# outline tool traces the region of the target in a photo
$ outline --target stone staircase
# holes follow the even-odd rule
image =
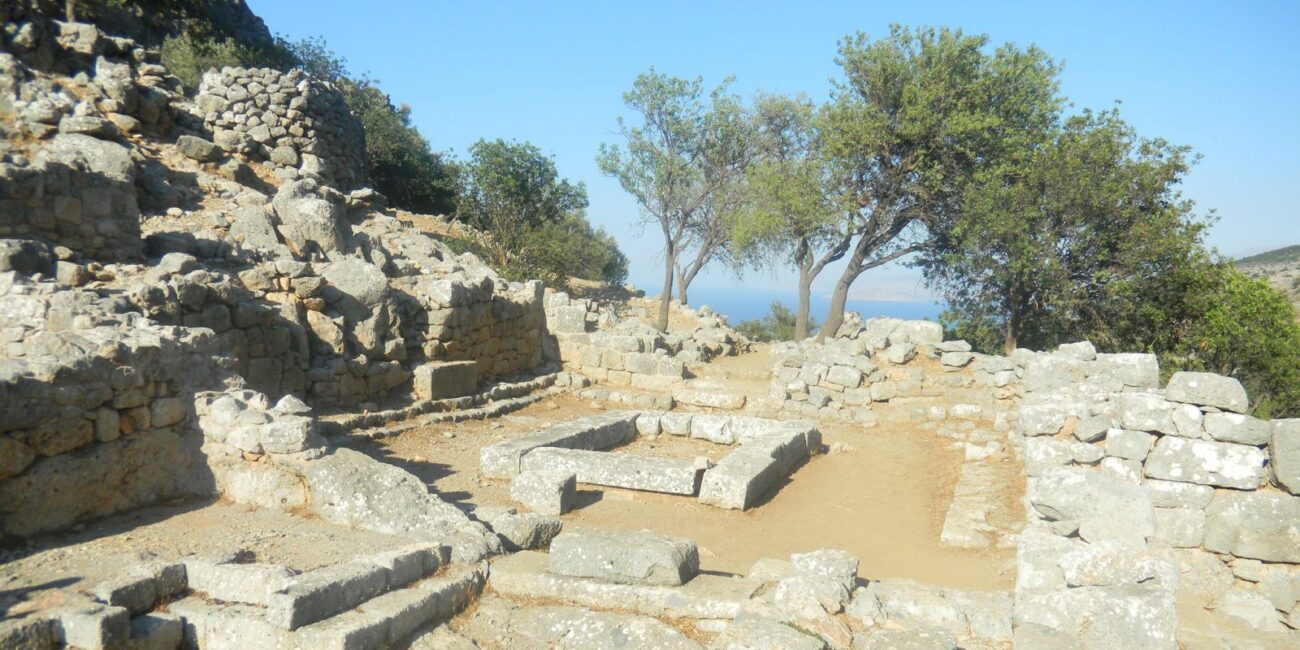
[[[480,595],[487,576],[487,564],[449,564],[450,547],[434,544],[421,544],[296,574],[280,565],[237,562],[235,555],[218,558],[186,558],[183,562],[136,570],[131,575],[101,584],[94,590],[96,601],[50,609],[28,617],[0,622],[0,647],[36,650],[66,646],[88,649],[170,650],[183,647],[204,650],[240,650],[251,648],[282,650],[367,650],[399,646],[426,629],[451,618]]]

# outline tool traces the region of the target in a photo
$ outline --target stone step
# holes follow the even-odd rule
[[[636,436],[635,421],[639,413],[631,411],[616,411],[553,425],[528,435],[484,447],[480,451],[480,464],[483,475],[492,478],[509,478],[519,473],[521,460],[526,453],[541,447],[560,447],[574,449],[596,450],[609,448],[629,441]]]
[[[693,495],[697,492],[703,469],[691,460],[643,457],[621,453],[543,447],[531,451],[522,458],[521,468],[525,471],[552,472],[574,475],[579,483],[672,494]]]
[[[443,575],[427,578],[367,600],[357,606],[291,631],[273,620],[271,610],[243,604],[226,604],[194,596],[171,604],[169,612],[182,618],[184,627],[184,647],[202,650],[243,650],[249,648],[276,650],[365,650],[398,647],[418,630],[449,619],[464,608],[480,594],[486,580],[487,564],[453,566]]]
[[[614,604],[620,609],[655,617],[717,619],[733,619],[743,606],[761,587],[761,583],[747,578],[706,574],[698,575],[683,586],[641,585],[617,584],[598,580],[557,575],[548,571],[548,554],[532,551],[525,551],[494,559],[492,566],[490,584],[492,590],[501,595],[526,599],[542,598],[586,607],[607,608]]]
[[[434,572],[445,563],[449,551],[444,547],[436,545],[423,545],[382,554],[360,558],[347,563],[329,566],[297,576],[281,590],[270,595],[266,607],[267,621],[284,629],[291,630],[334,616]]]

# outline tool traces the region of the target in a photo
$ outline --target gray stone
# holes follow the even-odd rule
[[[1057,404],[1032,404],[1021,407],[1018,422],[1019,431],[1024,436],[1048,436],[1057,434],[1063,429],[1070,414],[1064,406]]]
[[[854,635],[852,646],[853,650],[955,650],[959,647],[953,635],[941,629],[921,627],[909,629],[887,628],[876,628]]]
[[[1156,442],[1145,463],[1144,472],[1147,477],[1168,480],[1249,490],[1257,489],[1264,479],[1266,456],[1260,449],[1250,446],[1165,436]]]
[[[688,539],[657,534],[646,531],[637,532],[591,529],[565,531],[551,542],[549,566],[552,573],[574,577],[583,577],[624,584],[659,585],[681,585],[695,577],[699,569],[698,550],[694,542]]]
[[[177,150],[187,157],[200,162],[215,162],[224,157],[224,152],[212,142],[198,137],[187,135],[181,135],[176,142]]]
[[[1143,389],[1156,389],[1159,384],[1159,370],[1157,357],[1153,354],[1135,353],[1118,353],[1114,354],[1098,354],[1096,360],[1091,365],[1099,372],[1119,380],[1126,386]]]
[[[571,449],[601,450],[632,440],[636,434],[635,421],[638,413],[629,411],[616,411],[554,425],[531,434],[484,447],[480,451],[480,467],[483,475],[494,478],[509,478],[520,472],[522,457],[534,449],[541,447],[561,447]]]
[[[1121,427],[1125,429],[1173,434],[1177,432],[1173,420],[1174,405],[1160,396],[1147,393],[1122,393],[1115,400],[1115,418]]]
[[[535,512],[558,516],[566,513],[576,505],[576,476],[571,472],[531,471],[522,471],[511,481],[511,498]]]
[[[352,608],[384,592],[387,587],[388,573],[382,567],[358,562],[329,566],[297,576],[281,591],[270,596],[266,612],[268,622],[283,629],[292,630],[330,617]]]
[[[814,619],[839,613],[849,600],[851,591],[839,580],[821,575],[806,575],[798,574],[781,579],[777,584],[772,595],[774,605],[798,619]]]
[[[1110,426],[1110,417],[1103,415],[1099,415],[1085,418],[1079,421],[1074,428],[1073,435],[1080,441],[1086,443],[1092,443],[1100,441],[1106,436]]]
[[[24,275],[40,274],[48,276],[53,272],[55,261],[54,257],[47,244],[33,240],[19,239],[0,239],[0,272],[14,271]]]
[[[54,639],[63,645],[89,650],[114,650],[125,646],[130,636],[130,615],[127,608],[102,605],[77,606],[73,605],[43,612],[53,620],[52,627]]]
[[[1270,562],[1300,563],[1300,498],[1281,494],[1222,490],[1217,492],[1206,509],[1205,539],[1203,544],[1207,550]]]
[[[1202,510],[1208,505],[1215,492],[1212,487],[1197,484],[1149,479],[1143,484],[1149,492],[1154,506],[1158,508],[1184,508]]]
[[[521,463],[522,472],[535,471],[573,474],[579,483],[674,494],[693,495],[697,492],[703,468],[696,467],[691,460],[642,457],[621,453],[547,447],[541,447],[524,454]]]
[[[128,646],[130,650],[172,650],[181,647],[183,636],[183,619],[176,615],[165,613],[149,613],[132,619],[130,629],[130,642]]]
[[[476,361],[451,361],[449,362],[428,362],[416,367],[413,372],[414,376],[413,387],[415,395],[421,400],[438,400],[473,394],[478,389],[478,367]]]
[[[727,410],[736,410],[745,406],[746,398],[745,394],[720,392],[712,390],[689,388],[683,388],[673,391],[673,398],[681,404]]]
[[[1083,361],[1091,361],[1097,358],[1097,352],[1095,346],[1089,341],[1085,341],[1058,345],[1055,354]]]
[[[0,647],[9,648],[16,650],[47,650],[55,645],[54,633],[51,620],[40,617],[30,616],[23,618],[11,617],[0,621]]]
[[[541,598],[593,608],[607,608],[614,602],[623,610],[658,617],[708,619],[733,619],[761,586],[761,582],[732,576],[701,574],[682,586],[676,586],[612,583],[601,580],[560,575],[548,571],[548,555],[539,552],[526,551],[494,559],[490,577],[493,591],[504,596],[527,598]]]
[[[186,559],[185,564],[189,588],[196,592],[206,594],[209,598],[225,602],[265,606],[270,602],[272,595],[288,587],[295,574],[285,566],[273,564],[243,564],[232,562],[233,558],[210,558],[192,557]]]
[[[283,184],[271,202],[279,221],[279,231],[292,250],[301,256],[308,256],[315,250],[325,254],[345,250],[349,236],[345,233],[346,223],[346,211],[342,206],[316,195],[316,182],[309,180],[301,180]]]
[[[943,330],[941,325],[935,322],[922,320],[909,320],[901,323],[890,332],[889,336],[892,341],[900,341],[917,345],[926,345],[935,346],[940,344],[943,339]]]
[[[249,249],[271,253],[277,256],[287,257],[291,255],[288,248],[282,243],[273,223],[263,208],[254,206],[243,206],[234,211],[230,229],[230,235],[233,239]]]
[[[855,388],[861,385],[863,377],[861,371],[851,367],[837,365],[831,367],[827,374],[826,382],[846,388]]]
[[[506,551],[530,550],[546,548],[561,531],[564,526],[557,516],[533,512],[519,514],[510,509],[496,509],[478,508],[474,514],[489,524],[493,531],[502,537]]]
[[[1203,421],[1203,429],[1211,438],[1218,441],[1256,446],[1266,446],[1270,440],[1271,427],[1270,423],[1244,414],[1222,412],[1205,414]]]
[[[1213,373],[1195,372],[1175,372],[1166,386],[1165,396],[1173,401],[1214,407],[1233,412],[1243,413],[1248,410],[1249,402],[1246,392],[1238,380]]]
[[[1027,496],[1035,509],[1050,519],[1057,521],[1086,522],[1090,520],[1108,520],[1137,536],[1148,537],[1155,533],[1154,511],[1149,494],[1139,486],[1109,475],[1075,468],[1060,467],[1047,470],[1044,475],[1030,485]]]
[[[485,621],[494,647],[511,648],[561,648],[569,650],[597,650],[605,648],[659,648],[675,650],[697,650],[701,647],[680,631],[665,623],[650,617],[553,605],[513,608],[507,613],[494,608],[492,604],[488,604],[486,614],[489,620]]]
[[[1269,450],[1271,458],[1274,481],[1281,488],[1292,494],[1300,494],[1300,419],[1273,420]]]
[[[799,574],[817,576],[833,579],[843,585],[847,589],[851,591],[856,580],[859,561],[857,557],[846,551],[834,549],[820,549],[815,551],[791,555],[790,562],[794,571]]]
[[[1140,431],[1132,431],[1120,429],[1109,429],[1106,438],[1105,455],[1136,461],[1141,461],[1146,458],[1154,441],[1153,435]]]
[[[884,352],[883,357],[891,363],[900,365],[905,364],[915,357],[916,353],[916,346],[909,342],[892,342],[891,338],[891,345]]]
[[[709,649],[714,650],[823,650],[827,645],[818,638],[802,632],[779,621],[748,614],[741,614],[709,644]]]
[[[1172,417],[1175,427],[1175,431],[1169,433],[1183,437],[1196,439],[1203,437],[1204,431],[1203,425],[1204,421],[1204,414],[1197,406],[1189,404],[1180,404],[1175,407]]]

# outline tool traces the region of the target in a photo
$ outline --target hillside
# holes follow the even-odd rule
[[[1236,260],[1234,264],[1247,276],[1265,280],[1273,287],[1284,294],[1297,309],[1298,317],[1300,319],[1300,245],[1293,245]]]

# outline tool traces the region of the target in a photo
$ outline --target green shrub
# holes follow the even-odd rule
[[[232,39],[183,34],[166,38],[161,45],[160,52],[163,64],[170,72],[181,80],[185,92],[191,95],[196,92],[205,71],[229,66],[266,67],[284,70],[292,66],[296,60],[290,52],[280,45],[255,48],[239,43]]]
[[[737,324],[736,330],[752,340],[763,342],[788,341],[794,339],[796,314],[780,302],[772,302],[769,314],[760,319],[755,319],[743,321]],[[810,335],[815,334],[818,326],[814,319],[810,315],[808,325]]]

